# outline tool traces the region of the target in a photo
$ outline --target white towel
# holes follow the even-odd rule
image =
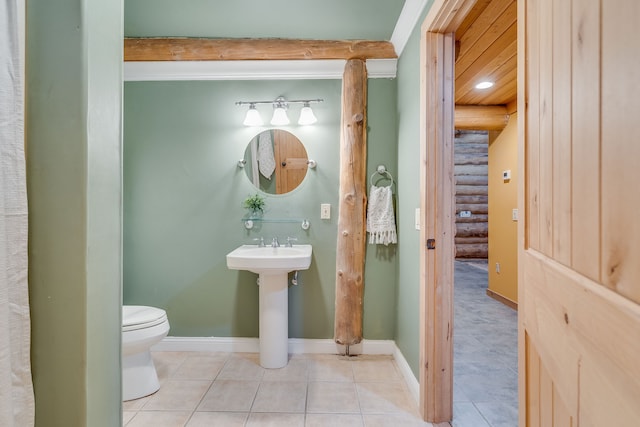
[[[259,135],[258,148],[258,160],[260,173],[266,178],[270,180],[273,173],[275,169],[275,161],[272,142],[271,141],[271,132],[267,131],[268,132],[263,132]]]
[[[392,192],[391,186],[378,187],[373,184],[370,189],[367,212],[367,230],[370,234],[369,239],[369,244],[382,244],[387,245],[391,243],[397,243],[397,236],[395,219],[393,207]]]

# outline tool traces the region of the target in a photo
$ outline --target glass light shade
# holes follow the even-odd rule
[[[284,107],[278,107],[274,109],[273,116],[270,123],[277,126],[282,125],[286,125],[290,123],[289,119],[287,115]]]
[[[243,124],[247,126],[259,126],[263,125],[263,121],[260,115],[255,106],[255,105],[251,104],[244,120]]]
[[[305,104],[303,108],[301,109],[300,116],[298,122],[299,125],[309,125],[313,124],[317,122],[317,119],[313,112],[311,108],[308,104]]]
[[[494,83],[490,81],[483,81],[476,84],[475,88],[478,89],[487,89],[492,87],[493,85],[494,87]]]

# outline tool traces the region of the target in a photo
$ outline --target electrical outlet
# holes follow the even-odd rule
[[[421,225],[421,221],[420,208],[416,208],[415,210],[414,219],[414,225],[416,230],[420,230]]]
[[[517,209],[512,209],[512,220],[514,221],[518,221],[518,209],[516,208]]]
[[[331,215],[331,205],[329,204],[321,204],[321,219],[330,219]]]

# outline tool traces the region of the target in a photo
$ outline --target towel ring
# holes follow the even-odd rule
[[[376,172],[373,173],[370,178],[370,182],[372,182],[376,174],[382,175],[383,179],[389,179],[392,183],[388,185],[391,186],[396,183],[392,175],[387,171],[385,166],[383,165],[378,165]]]

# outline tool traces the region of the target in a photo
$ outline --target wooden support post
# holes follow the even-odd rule
[[[362,339],[362,328],[366,231],[365,217],[366,213],[366,125],[367,75],[365,61],[357,59],[347,61],[343,77],[341,133],[340,144],[340,174],[339,207],[336,270],[335,342],[347,346],[359,343]]]

